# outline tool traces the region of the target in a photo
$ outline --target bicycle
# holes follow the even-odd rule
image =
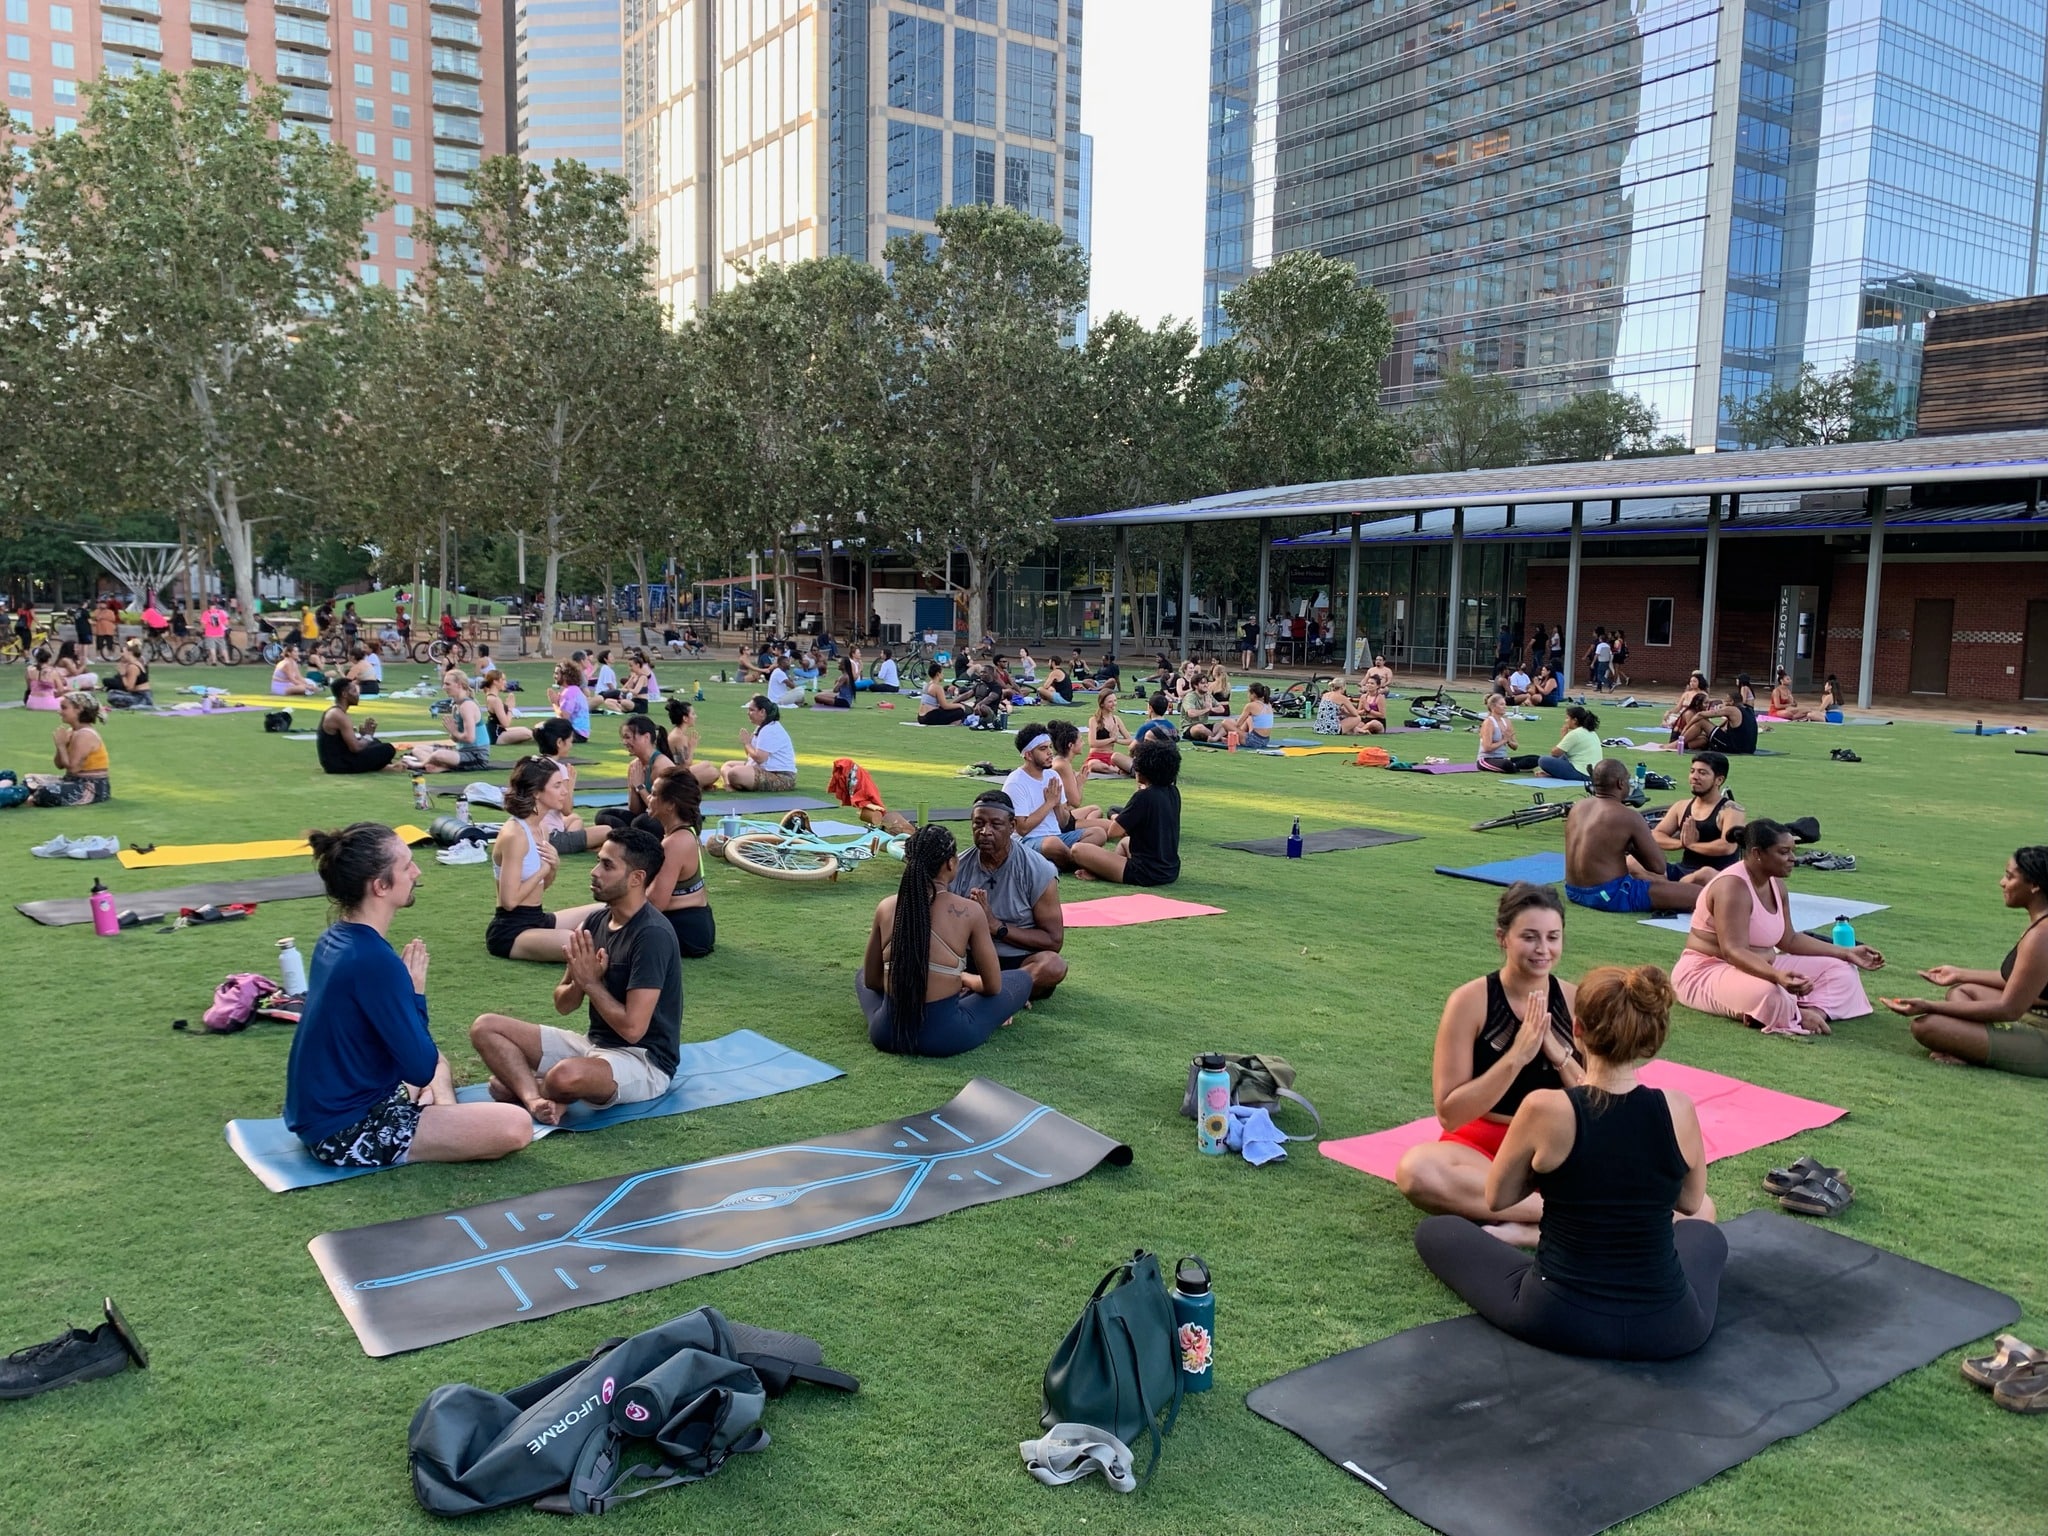
[[[424,664],[431,663],[442,667],[466,662],[469,654],[468,644],[461,640],[450,640],[438,635],[430,639],[417,642],[412,646],[411,655],[413,661]]]
[[[1475,711],[1459,703],[1441,684],[1434,693],[1419,696],[1406,702],[1411,714],[1418,721],[1444,727],[1456,722],[1476,723],[1485,718],[1483,712]]]
[[[1472,824],[1472,830],[1476,832],[1508,827],[1527,827],[1567,816],[1571,807],[1568,802],[1544,802],[1539,791],[1532,804],[1502,816]]]
[[[5,634],[4,641],[0,641],[0,661],[16,661],[25,662],[40,648],[47,648],[54,652],[58,644],[53,626],[46,624],[32,629],[25,642],[17,630],[9,625]]]
[[[707,850],[735,867],[764,877],[792,881],[836,880],[840,873],[880,854],[902,860],[907,839],[875,828],[850,839],[830,839],[813,832],[808,813],[793,810],[781,818],[777,831],[749,831],[733,837],[707,839]]]

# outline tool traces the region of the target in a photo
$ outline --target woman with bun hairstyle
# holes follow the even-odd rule
[[[1598,1358],[1659,1361],[1689,1354],[1705,1343],[1713,1328],[1727,1247],[1706,1192],[1706,1154],[1695,1108],[1685,1094],[1640,1085],[1636,1068],[1662,1049],[1675,995],[1661,968],[1600,967],[1577,987],[1575,1036],[1586,1061],[1583,1083],[1532,1092],[1516,1112],[1486,1181],[1487,1204],[1506,1213],[1536,1194],[1543,1200],[1541,1239],[1533,1256],[1500,1240],[1461,1215],[1434,1216],[1419,1224],[1414,1241],[1425,1265],[1491,1324],[1539,1348]]]
[[[1942,964],[1920,972],[1922,978],[1947,990],[1943,999],[1885,998],[1887,1008],[1912,1020],[1912,1037],[1941,1061],[1970,1063],[2034,1077],[2048,1077],[2048,845],[2018,848],[2007,862],[2000,884],[2005,907],[2021,909],[2028,925],[1997,970],[1970,970]]]
[[[486,951],[498,958],[560,963],[567,954],[569,938],[599,906],[591,903],[551,914],[542,907],[542,898],[558,874],[560,857],[543,819],[549,811],[565,812],[570,782],[546,758],[526,757],[516,765],[504,792],[503,805],[507,817],[491,847],[498,905],[486,929]]]
[[[701,787],[689,773],[672,772],[657,777],[649,794],[650,812],[639,820],[663,840],[663,863],[647,884],[647,900],[667,917],[685,960],[710,956],[715,946],[715,924],[702,872],[701,826]]]

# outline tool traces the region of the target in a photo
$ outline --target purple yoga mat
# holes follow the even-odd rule
[[[1478,765],[1474,762],[1418,765],[1415,771],[1436,775],[1478,772]]]

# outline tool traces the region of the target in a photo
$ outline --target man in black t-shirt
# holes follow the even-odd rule
[[[602,846],[590,880],[592,895],[605,905],[568,936],[565,971],[552,996],[557,1014],[570,1014],[587,1001],[589,1028],[586,1035],[497,1014],[480,1015],[470,1030],[473,1046],[490,1071],[492,1097],[526,1106],[538,1122],[557,1124],[566,1106],[580,1101],[602,1106],[656,1099],[666,1092],[678,1063],[682,992],[680,947],[666,916],[646,902],[646,885],[662,864],[662,841],[644,828],[630,827],[612,833]]]
[[[1180,874],[1179,845],[1181,808],[1177,780],[1181,760],[1178,745],[1154,735],[1136,743],[1131,757],[1139,788],[1109,822],[1111,843],[1101,847],[1078,845],[1069,850],[1077,869],[1098,879],[1135,886],[1161,886],[1174,883]]]

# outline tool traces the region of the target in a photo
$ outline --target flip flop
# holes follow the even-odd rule
[[[1788,1167],[1768,1171],[1763,1179],[1763,1187],[1774,1196],[1785,1194],[1812,1178],[1831,1178],[1843,1183],[1844,1188],[1854,1189],[1843,1178],[1844,1169],[1825,1166],[1809,1155],[1803,1155]]]
[[[1853,1200],[1853,1191],[1835,1178],[1812,1178],[1781,1195],[1778,1202],[1782,1208],[1792,1213],[1817,1217],[1831,1217],[1841,1214]]]
[[[1961,1373],[1966,1380],[1986,1390],[1993,1390],[1999,1382],[2029,1364],[2048,1358],[2048,1352],[2027,1344],[2016,1336],[2008,1333],[1999,1335],[1995,1341],[1995,1351],[1992,1355],[1967,1358],[1961,1363]]]
[[[2010,1411],[2029,1414],[2048,1412],[2048,1359],[2037,1359],[2020,1367],[1999,1381],[1993,1389],[1993,1399],[1997,1405]]]

